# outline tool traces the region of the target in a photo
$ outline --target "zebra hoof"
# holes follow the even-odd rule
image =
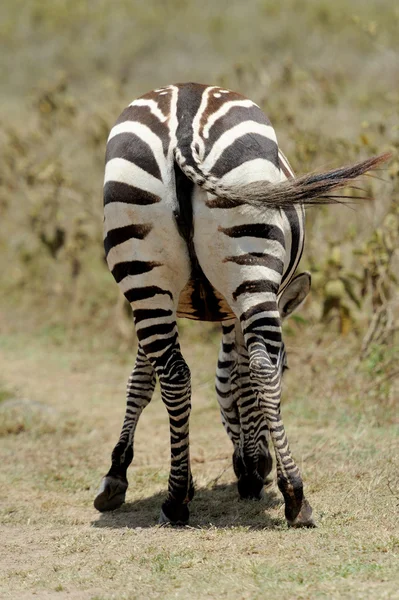
[[[258,473],[254,473],[246,476],[241,476],[237,483],[238,491],[241,499],[246,499],[261,500],[264,496],[264,483]]]
[[[111,511],[120,507],[125,501],[126,492],[128,485],[127,481],[124,481],[111,476],[105,476],[101,482],[97,495],[94,500],[94,506],[99,512]]]
[[[312,509],[310,505],[306,499],[303,499],[301,509],[295,518],[291,520],[287,519],[287,523],[289,527],[298,528],[304,527],[307,528],[313,528],[317,527],[312,515]]]
[[[257,471],[259,475],[266,484],[267,477],[271,473],[273,465],[273,461],[271,456],[269,452],[263,452],[259,454],[258,460]]]
[[[189,521],[189,512],[187,504],[181,505],[174,505],[166,501],[163,505],[161,509],[160,517],[158,522],[160,525],[183,526],[187,525]]]

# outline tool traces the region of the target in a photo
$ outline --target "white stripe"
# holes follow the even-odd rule
[[[203,167],[205,171],[210,171],[224,151],[238,139],[243,136],[249,133],[257,134],[261,135],[277,144],[275,132],[272,126],[259,123],[254,121],[249,120],[240,123],[237,125],[229,129],[220,136],[213,146],[211,151],[203,162]]]
[[[148,99],[139,99],[134,101],[128,106],[145,106],[150,108],[151,113],[155,116],[163,123],[167,121],[168,120],[168,116],[164,115],[164,113],[159,109],[158,104],[154,100]]]
[[[112,270],[116,264],[123,262],[130,261],[135,259],[140,260],[153,260],[153,254],[149,253],[147,247],[147,254],[143,248],[143,244],[145,244],[145,240],[139,240],[135,238],[132,238],[122,243],[112,247],[107,256],[107,263],[110,270]],[[141,278],[145,277],[148,273],[140,275]],[[140,245],[139,252],[138,251],[138,244]],[[148,258],[149,255],[152,258]],[[136,279],[136,285],[137,283],[137,277]]]
[[[239,286],[240,279],[249,280],[267,280],[280,285],[281,278],[281,274],[273,269],[263,265],[240,265],[232,261],[228,261],[228,266],[230,274],[230,279]],[[281,247],[279,243],[280,255],[281,253]]]
[[[257,181],[280,182],[280,170],[272,163],[266,159],[258,158],[244,163],[233,169],[224,175],[219,182],[221,186],[232,187],[237,187]]]
[[[217,120],[224,116],[229,112],[231,108],[238,107],[245,107],[249,108],[258,106],[251,101],[247,99],[240,101],[229,101],[225,103],[215,112],[211,114],[203,130],[203,136],[205,139],[209,137],[209,132],[212,126],[215,124]]]
[[[121,158],[115,158],[108,161],[105,170],[104,185],[108,182],[112,182],[112,181],[131,185],[161,197],[164,193],[165,189],[164,184],[159,180],[133,163]]]
[[[286,168],[293,178],[295,175],[287,159],[281,150],[280,148],[279,150],[279,158]]]
[[[171,143],[170,142],[169,153],[172,157],[173,151],[177,145],[177,140],[176,133],[178,125],[177,112],[177,102],[178,100],[179,88],[175,86],[170,86],[171,90],[170,113],[169,127]]]
[[[258,304],[266,302],[276,302],[276,295],[272,292],[248,292],[240,295],[236,301],[231,301],[235,304],[240,303],[241,307],[244,313],[248,309]],[[269,316],[275,316],[279,317],[279,313],[277,309],[277,312],[273,311],[261,311],[264,312]],[[247,303],[249,297],[251,301]],[[257,316],[259,319],[259,312]]]
[[[210,86],[204,90],[199,108],[194,118],[192,123],[193,133],[193,140],[191,146],[192,154],[195,160],[198,156],[199,161],[203,159],[205,152],[205,146],[203,138],[199,136],[200,124],[201,118],[208,105],[209,95],[212,90],[217,89],[215,86]],[[199,147],[199,152],[196,148],[197,144]]]

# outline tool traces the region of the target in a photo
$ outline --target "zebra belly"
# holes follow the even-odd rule
[[[177,317],[197,320],[218,322],[235,318],[235,316],[225,299],[210,283],[202,272],[193,275],[185,286],[180,295],[177,313]]]

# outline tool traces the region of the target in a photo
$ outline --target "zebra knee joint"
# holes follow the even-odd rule
[[[251,359],[249,364],[251,377],[253,379],[259,381],[263,383],[269,380],[274,379],[275,373],[275,368],[270,362],[267,358],[261,357],[256,357]]]
[[[165,368],[163,368],[160,374],[160,380],[171,385],[176,384],[180,386],[189,385],[191,376],[189,367],[181,356],[169,361]]]

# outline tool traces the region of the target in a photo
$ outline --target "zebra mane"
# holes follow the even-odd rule
[[[247,205],[261,210],[265,209],[291,206],[295,204],[301,204],[305,206],[329,204],[339,204],[348,199],[352,202],[356,202],[357,198],[342,194],[331,194],[330,192],[344,188],[356,189],[351,182],[369,171],[373,170],[391,157],[391,153],[385,153],[345,167],[321,173],[310,174],[276,183],[259,181],[237,187],[225,187],[221,185],[213,185],[211,191],[217,196],[206,203],[210,208],[228,208],[241,205]],[[207,180],[202,186],[207,190]],[[359,199],[371,199],[371,198],[363,196]]]

